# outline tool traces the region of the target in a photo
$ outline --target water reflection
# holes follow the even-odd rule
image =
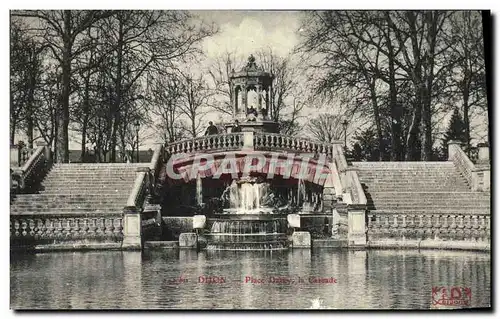
[[[100,252],[66,252],[11,256],[11,306],[16,309],[37,308],[91,309],[96,308],[134,308],[157,309],[169,308],[202,309],[218,308],[231,309],[307,309],[313,307],[327,308],[400,309],[416,308],[427,309],[431,308],[433,286],[461,286],[470,287],[472,291],[471,306],[476,307],[488,307],[490,303],[490,255],[482,253],[451,251],[415,251],[373,250],[363,251],[305,250],[246,252],[207,251],[198,253],[190,250],[161,250],[163,251],[129,252],[112,251]]]

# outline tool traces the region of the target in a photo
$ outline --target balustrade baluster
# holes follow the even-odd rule
[[[472,226],[470,216],[464,216],[465,228],[471,228]]]

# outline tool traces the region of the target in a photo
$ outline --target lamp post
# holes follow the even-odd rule
[[[134,122],[134,126],[136,133],[136,138],[137,146],[136,161],[138,164],[139,160],[139,134],[140,124],[139,120],[136,120],[135,124]]]
[[[347,129],[348,123],[346,118],[344,118],[344,119],[341,124],[342,124],[344,131],[344,149],[346,152],[347,148]]]

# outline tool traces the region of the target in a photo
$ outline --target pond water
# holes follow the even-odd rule
[[[33,254],[12,254],[10,275],[11,307],[15,309],[172,309],[354,309],[428,309],[446,306],[433,305],[432,287],[443,287],[449,291],[453,287],[465,287],[470,289],[469,307],[490,307],[491,288],[490,253],[456,251],[376,250],[356,251],[319,249],[315,250],[215,252],[207,251],[199,252],[187,250],[161,250],[138,252],[104,251],[78,252],[57,252]]]

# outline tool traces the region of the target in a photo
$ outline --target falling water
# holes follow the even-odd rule
[[[203,202],[202,183],[202,180],[200,175],[198,173],[196,181],[196,196],[197,204],[198,206],[202,206]]]
[[[258,183],[256,179],[250,178],[239,180],[233,180],[223,193],[222,200],[229,204],[229,208],[224,208],[224,213],[228,214],[223,218],[212,219],[212,223],[209,234],[207,234],[208,242],[207,249],[212,250],[267,250],[286,249],[288,245],[286,232],[287,228],[287,220],[282,216],[270,216],[273,212],[273,207],[269,207],[269,203],[272,203],[273,194],[268,183]],[[260,218],[265,214],[266,218]]]
[[[234,179],[229,187],[229,211],[239,213],[257,213],[273,209],[262,205],[262,199],[268,195],[269,191],[269,185],[266,183],[256,183],[249,181],[237,182]]]
[[[303,203],[305,199],[305,195],[306,191],[305,188],[305,184],[301,177],[298,181],[297,194],[297,205],[301,205],[301,203]]]

